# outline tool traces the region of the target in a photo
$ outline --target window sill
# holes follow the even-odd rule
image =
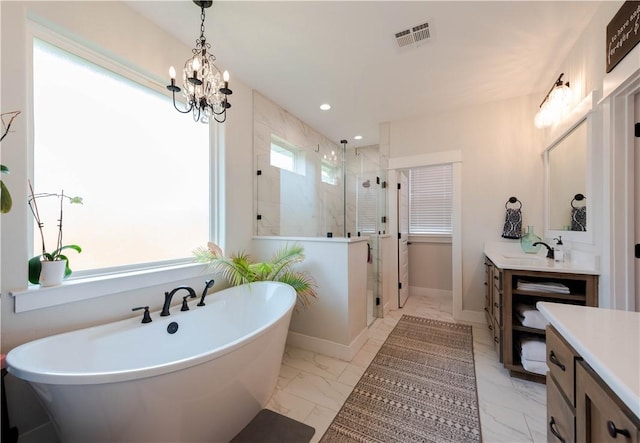
[[[440,235],[432,234],[413,234],[409,236],[409,241],[412,243],[452,243],[452,236],[447,234]]]
[[[206,265],[194,263],[185,263],[174,265],[119,273],[106,275],[75,279],[64,281],[61,285],[52,287],[43,287],[36,285],[30,286],[25,290],[13,291],[9,293],[14,299],[14,312],[19,313],[100,297],[106,295],[138,289],[200,276],[205,272]]]

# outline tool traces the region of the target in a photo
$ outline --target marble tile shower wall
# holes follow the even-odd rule
[[[253,100],[254,140],[253,139],[254,163],[262,175],[256,175],[254,187],[254,207],[261,220],[255,219],[255,231],[257,235],[272,236],[298,236],[311,237],[326,236],[329,231],[335,236],[344,236],[343,180],[341,171],[342,159],[342,146],[328,139],[270,100],[254,90]],[[271,138],[272,134],[303,150],[304,149],[305,175],[291,172],[270,166]],[[336,185],[321,182],[321,163],[324,156],[333,158],[332,153],[338,158],[334,162],[340,169]]]

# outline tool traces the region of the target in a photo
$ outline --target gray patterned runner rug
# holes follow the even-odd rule
[[[349,442],[447,442],[456,443],[481,441],[473,352],[472,326],[451,323],[411,316],[403,315],[357,384],[322,438],[320,443]]]

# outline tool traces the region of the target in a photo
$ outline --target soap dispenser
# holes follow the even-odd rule
[[[559,236],[553,239],[557,241],[554,247],[554,260],[557,262],[564,262],[565,258],[564,256],[565,250],[564,252],[564,247],[561,236]]]

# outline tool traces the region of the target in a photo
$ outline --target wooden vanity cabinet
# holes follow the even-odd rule
[[[545,338],[546,330],[527,327],[521,324],[516,314],[515,307],[520,303],[535,306],[538,301],[546,301],[579,305],[584,306],[597,306],[598,280],[598,275],[543,271],[530,271],[498,268],[489,257],[485,257],[485,310],[488,326],[493,335],[493,339],[499,359],[510,372],[511,376],[543,383],[547,382],[545,376],[526,371],[521,364],[518,343],[521,338],[530,337]],[[553,293],[518,289],[518,284],[520,280],[532,282],[548,282],[561,283],[569,288],[569,294]]]
[[[573,408],[568,404],[563,396],[562,392],[553,378],[549,378],[547,382],[547,442],[552,443],[566,443],[575,442],[575,413]]]
[[[493,264],[490,259],[486,258],[485,263],[485,313],[487,320],[488,327],[492,335],[492,339],[500,362],[503,362],[503,352],[502,339],[503,335],[502,324],[503,323],[502,302],[503,297],[502,290],[503,274],[501,270]]]
[[[610,442],[640,443],[640,421],[619,399],[591,368],[583,361],[579,361],[576,366],[576,438],[578,442],[604,443]]]
[[[565,341],[554,327],[549,325],[547,329],[547,364],[549,368],[547,375],[547,441],[555,443],[600,443],[613,442],[640,443],[640,422],[571,346]]]
[[[576,420],[575,403],[575,374],[576,362],[579,356],[552,326],[547,326],[546,333],[546,353],[549,370],[546,381],[547,385],[547,442],[564,443],[575,442],[575,424]]]

